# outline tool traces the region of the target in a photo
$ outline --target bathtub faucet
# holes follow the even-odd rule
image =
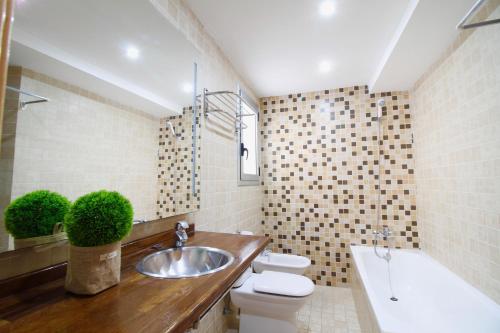
[[[377,256],[378,257],[387,261],[388,263],[391,259],[390,246],[390,244],[388,244],[387,251],[385,254],[381,255],[379,254],[377,249],[378,241],[379,237],[382,237],[383,240],[388,241],[391,236],[392,238],[392,233],[388,227],[384,226],[381,231],[373,231],[374,239],[373,243],[374,247],[374,251]]]
[[[386,241],[388,240],[388,238],[392,236],[392,233],[389,228],[390,227],[384,226],[382,230],[383,231],[373,231],[374,236],[377,238],[380,236],[382,236],[382,239]]]

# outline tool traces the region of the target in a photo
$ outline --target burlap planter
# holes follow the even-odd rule
[[[20,239],[14,239],[14,243],[15,249],[19,249],[28,247],[32,247],[56,242],[64,240],[68,239],[67,238],[67,236],[65,232],[61,232],[52,235],[36,237]]]
[[[79,247],[71,245],[70,250],[66,278],[65,288],[75,294],[90,295],[96,294],[119,283],[120,281],[121,255],[121,241],[115,243],[93,247]]]
[[[62,223],[56,223],[53,228],[53,234],[51,235],[42,236],[29,238],[18,239],[14,239],[14,245],[15,249],[19,249],[23,248],[36,246],[45,244],[52,243],[67,239],[67,236],[65,232],[63,232],[63,228]]]

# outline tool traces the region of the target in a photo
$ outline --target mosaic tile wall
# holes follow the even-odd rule
[[[396,247],[408,248],[419,247],[419,240],[417,230],[411,118],[408,92],[393,92],[378,94],[369,94],[365,85],[331,90],[261,99],[262,184],[264,193],[262,222],[265,234],[271,236],[273,251],[303,255],[311,258],[312,266],[308,276],[319,285],[337,285],[350,282],[348,244],[372,244],[372,235],[377,219],[378,168],[379,154],[378,149],[377,99],[384,98],[386,103],[381,124],[380,174],[382,187],[381,196],[381,210],[382,224],[390,227],[394,235],[393,241]]]
[[[197,117],[196,165],[195,182],[196,180],[195,195],[192,192],[192,130],[193,108],[189,107],[184,109],[182,115],[160,119],[159,138],[158,165],[158,185],[157,218],[164,218],[170,216],[192,212],[199,209],[200,205],[200,165],[201,161],[200,148],[201,138],[200,133],[201,131],[199,117]],[[174,136],[168,124],[169,121],[173,126],[177,137]]]

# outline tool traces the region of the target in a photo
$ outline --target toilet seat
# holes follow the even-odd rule
[[[287,273],[271,271],[265,271],[260,274],[255,275],[253,283],[253,288],[254,292],[271,294],[283,296],[302,297],[310,295],[314,290],[314,285],[311,280],[303,276]]]

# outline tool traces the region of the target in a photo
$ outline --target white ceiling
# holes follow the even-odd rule
[[[182,113],[182,107],[192,105],[192,93],[184,91],[184,85],[193,82],[193,64],[198,55],[197,49],[148,1],[126,0],[70,0],[60,0],[28,1],[17,1],[13,31],[10,64],[23,66],[78,86],[127,105],[133,106],[158,117]],[[126,57],[127,48],[132,45],[139,50],[139,57],[135,60]]]
[[[414,84],[445,51],[448,47],[457,37],[459,32],[456,28],[457,23],[463,18],[476,0],[422,0],[418,1],[412,0],[413,5],[408,11],[407,19],[402,21],[398,30],[395,34],[391,43],[386,50],[386,54],[380,61],[378,71],[374,73],[369,85],[372,91],[410,90]]]
[[[320,0],[187,0],[192,9],[223,50],[240,74],[247,80],[258,96],[269,96],[347,86],[370,84],[371,91],[409,89],[415,81],[444,51],[457,35],[455,26],[476,0],[333,0],[336,12],[328,18],[319,15]],[[319,73],[318,64],[325,59],[332,63],[332,70],[328,73]]]

